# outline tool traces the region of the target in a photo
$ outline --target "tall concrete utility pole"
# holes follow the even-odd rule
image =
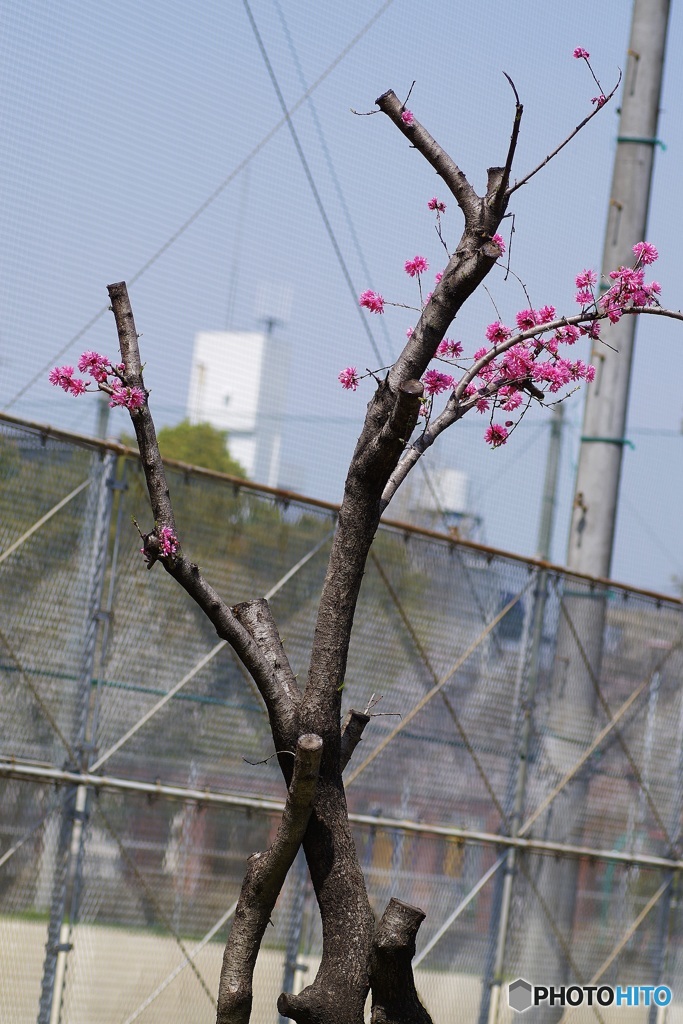
[[[637,318],[625,315],[617,325],[602,325],[602,335],[611,348],[596,340],[591,360],[596,367],[595,381],[588,387],[567,559],[569,568],[607,578],[610,574],[631,371],[633,347]],[[669,8],[669,0],[635,0],[610,198],[610,207],[603,252],[602,273],[607,276],[610,271],[633,260],[632,245],[645,239],[658,119]]]

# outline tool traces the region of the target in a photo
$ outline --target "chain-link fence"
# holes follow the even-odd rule
[[[628,1011],[633,1021],[683,1022],[683,964],[680,957],[681,812],[683,804],[683,608],[674,600],[568,575],[557,569],[390,523],[379,531],[362,589],[344,689],[345,707],[364,708],[373,694],[383,697],[346,773],[350,812],[373,906],[379,914],[393,894],[426,910],[416,958],[417,988],[438,1023],[510,1021],[505,985],[521,975],[536,984],[670,985],[671,1006]],[[213,1021],[222,949],[248,854],[269,844],[285,796],[279,770],[272,754],[267,715],[241,665],[186,596],[162,570],[146,572],[131,517],[150,528],[144,481],[137,461],[116,447],[4,419],[0,437],[0,1020],[18,1024],[142,1024]],[[267,595],[295,672],[305,675],[317,604],[335,519],[334,507],[176,466],[169,478],[183,545],[230,602]],[[257,965],[254,1024],[277,1024],[276,995],[309,982],[321,952],[320,926],[303,864],[297,860],[280,898]],[[611,1021],[616,1011],[599,1007],[564,1012],[567,1019]],[[537,1019],[559,1020],[557,1008]]]

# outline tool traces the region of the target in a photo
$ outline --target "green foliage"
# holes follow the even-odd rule
[[[219,430],[208,423],[191,424],[187,418],[172,427],[164,427],[158,433],[159,448],[163,458],[174,459],[241,478],[246,478],[246,473],[242,465],[230,456],[227,441],[227,432]],[[121,438],[124,443],[136,445],[128,436]]]

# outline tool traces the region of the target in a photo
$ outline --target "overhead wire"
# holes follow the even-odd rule
[[[284,116],[305,175],[332,246],[346,284],[353,300],[354,307],[358,312],[362,326],[367,336],[376,358],[381,366],[382,358],[379,349],[366,317],[358,302],[357,291],[319,191],[314,178],[297,132],[295,128],[277,77],[257,25],[248,0],[242,1],[268,74]]]
[[[286,111],[282,117],[247,155],[196,209],[127,281],[129,287],[135,283],[155,264],[222,193],[225,189],[248,165],[287,122],[290,117],[305,103],[308,98],[329,76],[392,4],[395,0],[385,0],[372,16],[317,78],[306,92]],[[40,380],[59,359],[96,324],[109,309],[109,305],[105,304],[61,347],[36,372],[2,407],[5,411],[12,407],[36,382]]]
[[[335,163],[328,146],[323,127],[318,114],[316,105],[312,97],[308,96],[307,103],[326,165],[342,212],[345,219],[353,246],[368,287],[374,289],[372,275],[366,260],[344,192],[336,168]],[[300,85],[304,90],[308,90],[308,84],[287,22],[279,0],[273,0],[273,4],[278,14]],[[393,361],[394,357],[391,336],[384,319],[379,317],[379,325],[384,337],[389,357]]]

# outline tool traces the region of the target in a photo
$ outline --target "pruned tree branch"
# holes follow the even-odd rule
[[[425,128],[414,117],[409,125],[400,117],[404,112],[404,107],[392,89],[388,90],[375,101],[377,105],[392,121],[410,142],[425,158],[443,180],[455,198],[464,215],[466,223],[473,226],[478,216],[479,206],[479,198],[470,184],[466,176],[453,160],[438,144]]]
[[[291,693],[283,686],[281,673],[277,675],[257,642],[226,603],[207,582],[197,566],[185,557],[179,544],[174,554],[163,555],[160,546],[160,531],[166,527],[176,539],[176,524],[167,481],[144,383],[135,323],[125,281],[107,286],[115,319],[124,369],[123,379],[126,386],[140,388],[146,396],[144,404],[139,408],[129,410],[135,431],[155,525],[154,532],[146,537],[146,546],[150,545],[152,555],[185,590],[204,612],[215,627],[218,636],[230,644],[253,678],[264,700],[272,722],[279,722],[279,728],[285,735],[287,723],[279,719],[287,705],[292,703]]]
[[[621,82],[622,75],[620,70],[617,82],[609,94],[606,95],[604,101],[598,104],[590,114],[580,122],[566,138],[531,171],[522,178],[506,189],[506,198],[508,198],[518,189],[527,183],[532,177],[546,166],[599,112],[612,98],[616,92]]]
[[[274,719],[271,723],[275,745],[278,750],[291,744],[293,731],[297,726],[297,716],[296,711],[301,702],[301,694],[285,651],[269,605],[265,598],[261,598],[235,605],[232,610],[236,620],[252,637],[269,666],[275,684],[272,688],[271,703],[275,710]],[[279,759],[286,779],[290,778],[291,764],[286,764],[286,759]]]
[[[426,914],[421,910],[392,897],[377,927],[373,943],[369,969],[372,992],[371,1024],[432,1024],[432,1018],[421,1003],[416,991],[412,969],[412,960],[415,954],[416,935]]]
[[[217,1024],[248,1024],[251,1015],[253,974],[257,956],[263,936],[284,881],[303,839],[310,816],[317,784],[323,743],[319,735],[305,734],[298,739],[292,777],[282,818],[272,845],[265,853],[253,853],[249,859],[229,938],[224,953],[218,997]]]
[[[503,209],[505,202],[505,198],[517,145],[523,112],[523,106],[521,102],[515,85],[512,79],[507,73],[503,72],[513,91],[516,104],[512,130],[505,165],[498,181],[494,183],[491,179],[491,170],[489,170],[489,179],[487,193],[488,201]]]
[[[356,747],[360,743],[364,729],[370,721],[370,717],[368,714],[351,709],[347,714],[342,726],[340,760],[340,768],[342,773],[350,760]]]

